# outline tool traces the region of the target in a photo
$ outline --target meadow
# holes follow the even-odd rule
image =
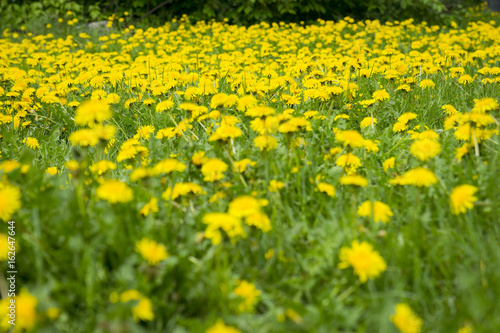
[[[500,164],[499,160],[500,28],[497,20],[472,20],[465,26],[431,26],[409,20],[401,22],[355,21],[348,17],[337,22],[319,20],[316,24],[274,23],[240,27],[221,22],[191,22],[185,17],[156,28],[82,32],[73,27],[64,35],[4,30],[0,43],[0,199],[2,280],[0,284],[0,330],[9,331],[7,286],[8,248],[15,248],[17,279],[15,332],[384,332],[496,332],[500,330]],[[15,225],[15,242],[8,238]]]

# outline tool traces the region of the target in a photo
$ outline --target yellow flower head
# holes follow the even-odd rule
[[[131,188],[125,183],[117,180],[107,180],[98,187],[96,192],[99,199],[105,200],[111,203],[125,203],[131,201],[133,198],[133,192]]]
[[[237,287],[234,291],[235,294],[243,298],[242,302],[239,305],[238,310],[241,312],[249,312],[253,311],[254,307],[257,302],[259,297],[261,294],[260,290],[256,289],[255,285],[245,280],[240,280]]]
[[[236,217],[241,218],[247,217],[256,213],[260,212],[261,206],[267,205],[267,201],[263,201],[247,195],[245,195],[237,198],[232,201],[229,205],[228,213]]]
[[[166,100],[157,104],[155,109],[156,111],[156,112],[160,113],[167,110],[172,108],[174,106],[174,102],[171,100]]]
[[[343,130],[336,132],[335,139],[340,142],[345,146],[349,146],[352,148],[359,148],[364,146],[364,139],[360,133],[354,130],[348,130],[342,131]]]
[[[432,80],[428,79],[425,79],[420,82],[419,87],[424,88],[432,88],[436,85],[435,84]]]
[[[69,136],[69,140],[72,144],[74,146],[78,145],[83,146],[94,146],[98,144],[99,142],[99,137],[97,133],[93,130],[91,129],[82,129],[74,132]]]
[[[208,329],[207,329],[205,333],[241,333],[241,331],[235,328],[228,326],[227,327],[222,319],[218,319],[214,325],[213,325]]]
[[[57,174],[58,170],[57,171],[57,167],[49,167],[44,171],[48,174],[52,176],[56,174]]]
[[[272,192],[276,193],[277,192],[285,186],[284,182],[283,182],[276,180],[271,180],[269,185],[268,188],[269,191]]]
[[[369,127],[373,128],[378,121],[377,120],[377,119],[370,116],[371,117],[366,117],[361,121],[360,126],[362,129],[368,127]]]
[[[102,100],[88,100],[79,105],[76,111],[75,118],[75,123],[78,125],[90,125],[96,123],[100,123],[111,118],[112,114],[108,103]]]
[[[220,140],[224,141],[230,138],[236,138],[242,136],[243,134],[241,130],[238,127],[230,125],[223,125],[219,127],[218,127],[214,133],[209,139],[208,142]]]
[[[457,215],[461,213],[465,213],[467,209],[473,209],[473,203],[478,199],[473,195],[477,192],[478,188],[474,186],[465,184],[455,187],[452,191],[450,195],[450,203],[451,209],[453,214]]]
[[[211,240],[214,245],[219,245],[222,239],[222,235],[219,229],[223,229],[226,233],[231,239],[238,237],[246,237],[246,235],[240,220],[240,218],[234,216],[227,213],[209,213],[204,216],[202,222],[208,225],[205,233],[205,237]]]
[[[151,301],[146,297],[141,297],[138,304],[132,309],[132,314],[135,322],[144,321],[152,321],[154,318],[153,306]]]
[[[440,143],[432,139],[425,138],[425,139],[418,140],[412,143],[410,147],[410,151],[413,156],[422,161],[427,161],[436,156],[441,152],[441,147]]]
[[[357,168],[361,166],[361,161],[358,157],[351,153],[347,153],[343,155],[341,155],[337,160],[335,164],[344,168],[347,174],[351,174],[355,173]]]
[[[373,217],[375,223],[381,222],[385,223],[389,222],[391,216],[393,216],[393,213],[388,205],[382,202],[378,201],[373,202],[369,201],[365,201],[358,207],[357,214],[362,217]]]
[[[9,221],[14,213],[21,208],[21,192],[18,187],[9,184],[5,182],[0,183],[0,219],[5,221]]]
[[[223,174],[228,168],[227,164],[219,159],[215,158],[211,158],[213,159],[208,159],[203,165],[201,169],[205,181],[213,182],[224,178],[224,174]]]
[[[328,196],[333,197],[334,197],[336,192],[334,186],[330,184],[322,182],[318,183],[317,187],[319,191],[327,194]]]
[[[407,304],[401,303],[396,305],[396,313],[390,316],[390,319],[398,329],[402,333],[420,333],[421,331],[422,321],[411,309]]]
[[[363,187],[367,187],[368,185],[368,180],[364,177],[360,175],[354,174],[355,175],[351,175],[341,176],[339,180],[341,184],[348,185],[354,185]]]
[[[387,172],[389,168],[393,169],[395,165],[395,157],[391,157],[384,161],[383,166],[384,171]]]
[[[261,136],[257,136],[254,140],[254,145],[262,151],[275,149],[277,146],[277,141],[273,136],[267,135],[259,135]]]
[[[388,184],[397,185],[412,185],[420,187],[429,187],[429,186],[437,183],[438,179],[432,171],[427,169],[423,167],[417,167],[406,172],[402,175],[390,180]]]
[[[135,248],[138,253],[146,260],[150,266],[156,266],[163,260],[169,257],[168,253],[165,246],[152,240],[144,238],[137,242]]]
[[[147,216],[151,213],[154,212],[158,212],[159,210],[157,203],[158,203],[158,199],[155,197],[153,197],[150,201],[143,206],[139,212],[142,216]]]
[[[37,139],[32,137],[29,137],[25,139],[24,138],[23,143],[24,143],[30,148],[34,150],[38,148],[39,148],[39,143]]]
[[[386,270],[387,266],[384,260],[377,251],[373,250],[372,245],[364,241],[360,243],[356,240],[352,242],[351,247],[342,247],[340,253],[340,258],[341,262],[339,265],[340,270],[349,267],[353,267],[355,273],[363,284],[368,279],[372,279],[377,277]]]
[[[483,113],[489,111],[495,110],[499,108],[499,104],[495,99],[491,98],[483,98],[478,100],[474,100],[475,104],[471,111],[472,112]]]
[[[390,96],[388,92],[384,89],[380,90],[375,91],[372,95],[372,98],[378,101],[382,101],[390,99]]]

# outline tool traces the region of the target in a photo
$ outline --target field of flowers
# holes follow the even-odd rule
[[[217,22],[191,24],[186,18],[156,28],[70,34],[63,38],[6,31],[0,41],[0,219],[4,221],[0,234],[2,273],[0,284],[0,329],[8,330],[8,251],[15,248],[17,276],[15,331],[64,332],[398,332],[496,332],[500,330],[500,163],[499,159],[500,25],[494,21],[469,23],[466,28],[429,26],[408,21],[382,24],[377,21],[356,22],[351,19],[307,25],[278,23],[239,27]],[[15,242],[8,238],[15,226]]]

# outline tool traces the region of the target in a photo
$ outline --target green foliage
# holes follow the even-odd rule
[[[29,1],[23,1],[15,2],[8,0],[0,0],[0,13],[2,13],[2,25],[12,29],[19,28],[20,26],[29,24],[33,19],[45,21],[48,23],[59,17],[63,17],[67,11],[71,11],[78,15],[82,15],[82,6],[75,1],[55,0]]]
[[[144,17],[148,18],[148,23],[161,23],[186,14],[191,17],[194,21],[215,19],[220,21],[227,20],[231,23],[246,25],[262,22],[277,22],[281,21],[290,22],[311,22],[320,18],[327,20],[337,20],[347,16],[360,20],[365,19],[378,19],[382,21],[404,20],[412,17],[417,21],[426,21],[430,24],[441,24],[453,21],[460,22],[466,18],[468,8],[481,5],[481,0],[462,0],[458,1],[444,0],[375,0],[361,1],[339,0],[330,1],[326,0],[238,0],[234,1],[220,0],[209,1],[197,0],[191,0],[187,1],[175,0],[168,2],[161,0],[136,0],[97,2],[85,0],[78,2],[74,1],[54,0],[33,1],[27,0],[15,2],[8,0],[0,0],[0,10],[3,19],[0,27],[13,29],[39,21],[45,24],[55,21],[55,19],[64,17],[67,11],[72,11],[80,21],[93,21],[106,19],[113,15],[122,17],[125,12],[131,14],[122,21],[124,26]]]

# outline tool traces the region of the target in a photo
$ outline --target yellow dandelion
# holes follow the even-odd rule
[[[267,135],[260,135],[262,136],[257,136],[254,140],[254,145],[262,151],[266,150],[266,151],[274,149],[277,147],[277,140],[273,136]]]
[[[152,240],[144,238],[137,242],[135,248],[138,253],[147,261],[150,266],[156,266],[162,261],[168,258],[169,256],[165,246]]]
[[[52,176],[56,174],[57,174],[58,170],[57,171],[57,167],[49,167],[44,171],[48,174]]]
[[[219,159],[215,158],[211,158],[213,159],[208,159],[203,165],[201,169],[205,181],[212,182],[223,179],[224,177],[224,173],[228,168],[227,164]]]
[[[142,296],[144,297],[141,297],[138,304],[132,309],[132,314],[135,322],[144,321],[152,321],[154,318],[153,306],[151,301],[146,297]]]
[[[378,122],[376,118],[370,117],[366,117],[361,121],[360,126],[362,129],[368,127],[369,127],[373,128],[377,122]]]
[[[362,217],[372,217],[375,223],[381,222],[385,223],[389,222],[391,216],[393,216],[393,213],[388,205],[382,202],[378,201],[370,202],[372,201],[365,201],[358,207],[357,214]]]
[[[256,289],[255,285],[245,280],[238,281],[238,285],[234,292],[235,294],[243,298],[242,302],[239,304],[238,309],[241,312],[250,312],[254,310],[255,305],[258,301],[259,297],[261,294],[260,290]]]
[[[390,180],[388,184],[397,185],[413,185],[419,187],[429,187],[430,185],[437,184],[438,180],[435,174],[430,170],[423,167],[417,167],[406,172],[402,175]]]
[[[241,331],[235,328],[228,326],[227,327],[222,319],[218,319],[215,324],[205,331],[205,333],[241,333]]]
[[[160,113],[167,110],[172,108],[174,106],[174,102],[171,100],[166,100],[157,104],[155,109],[156,111],[156,112]]]
[[[123,203],[130,202],[133,198],[133,192],[131,188],[125,183],[117,180],[107,180],[98,187],[96,192],[99,199],[105,200],[111,203]]]
[[[352,148],[359,148],[364,146],[364,139],[360,133],[354,130],[348,130],[342,131],[343,130],[339,131],[335,134],[335,139],[340,142],[345,146],[349,146]]]
[[[402,333],[420,333],[421,331],[422,321],[411,309],[407,304],[401,303],[396,305],[396,313],[390,316],[390,319],[398,329]]]
[[[432,80],[428,79],[425,79],[420,82],[419,87],[424,88],[424,89],[427,88],[432,88],[436,85],[435,84]]]
[[[360,175],[348,175],[344,176],[341,176],[339,180],[341,184],[348,185],[354,185],[363,187],[367,187],[368,185],[368,180],[364,177]]]
[[[279,192],[280,188],[281,190],[285,185],[285,183],[277,180],[271,180],[269,185],[268,188],[269,191],[274,193]]]
[[[380,90],[376,90],[372,95],[372,98],[378,101],[382,101],[390,99],[390,94],[384,89]]]
[[[393,169],[395,165],[395,157],[393,157],[386,159],[383,163],[383,168],[385,172],[387,172],[389,168]]]
[[[465,213],[467,209],[472,209],[474,202],[478,200],[474,195],[478,190],[478,188],[474,186],[465,184],[455,187],[450,194],[450,203],[451,209],[453,214],[457,215],[461,213]]]
[[[228,236],[232,239],[239,237],[246,237],[246,234],[241,223],[241,219],[231,214],[225,213],[220,213],[216,212],[207,214],[202,218],[203,223],[207,224],[207,228],[205,231],[205,237],[211,240],[212,244],[219,245],[222,240],[222,235],[220,229],[224,230]]]
[[[387,267],[385,262],[378,252],[373,249],[372,245],[364,241],[360,243],[356,240],[352,242],[351,247],[341,247],[340,256],[341,263],[337,266],[341,269],[344,269],[348,267],[353,267],[355,273],[363,284],[365,282],[369,279],[373,279],[377,277],[388,268]]]
[[[4,183],[0,183],[0,219],[5,221],[9,221],[14,213],[21,208],[21,192],[18,187],[11,185],[7,183],[3,182]]]
[[[334,186],[330,184],[322,182],[318,183],[317,187],[319,191],[327,194],[328,196],[333,197],[334,197],[336,192]]]
[[[102,100],[90,100],[84,102],[79,105],[76,111],[75,118],[75,123],[78,125],[87,125],[95,123],[100,123],[111,118],[112,114],[108,103]]]
[[[38,148],[39,148],[39,143],[37,139],[32,137],[29,137],[25,139],[24,138],[23,143],[24,143],[30,148],[34,150]]]
[[[410,147],[410,151],[413,156],[422,161],[427,161],[436,156],[441,152],[441,147],[440,143],[432,139],[425,138],[425,139],[418,140],[412,143]]]

